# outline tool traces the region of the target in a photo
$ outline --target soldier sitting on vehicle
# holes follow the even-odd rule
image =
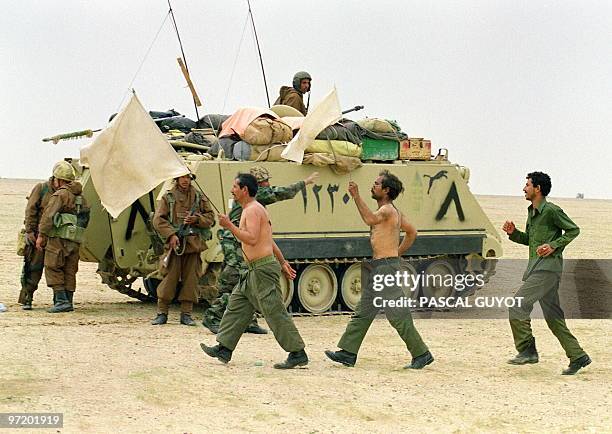
[[[195,177],[194,173],[175,178],[175,186],[163,196],[159,203],[153,219],[154,227],[166,241],[166,248],[163,256],[161,269],[164,277],[157,289],[158,311],[157,317],[152,321],[153,325],[166,324],[170,304],[175,297],[179,280],[182,284],[178,297],[181,308],[180,324],[194,326],[196,325],[191,316],[193,304],[197,302],[197,286],[202,264],[200,253],[206,249],[206,240],[211,238],[209,228],[215,225],[214,215],[210,203],[204,194],[198,191],[190,184]]]
[[[241,270],[245,271],[246,267],[242,253],[240,243],[228,229],[219,229],[218,236],[224,256],[223,268],[218,280],[219,296],[213,303],[211,307],[204,312],[203,325],[215,334],[218,332],[222,317],[227,307],[230,294],[238,283]],[[318,176],[318,172],[313,173],[303,180],[285,187],[272,187],[269,182],[270,176],[268,171],[262,167],[257,166],[250,169],[250,173],[255,176],[259,186],[255,199],[264,206],[281,201],[291,199],[307,185],[314,183]],[[229,214],[229,218],[235,225],[239,224],[242,213],[242,206],[236,200]],[[258,325],[256,316],[254,315],[252,321],[245,331],[246,333],[264,334],[268,332]]]
[[[280,104],[291,106],[306,116],[308,109],[304,104],[303,95],[311,90],[311,81],[312,79],[309,73],[304,71],[300,71],[295,74],[293,78],[292,87],[288,86],[282,86],[279,91],[279,96],[275,102],[275,106]]]

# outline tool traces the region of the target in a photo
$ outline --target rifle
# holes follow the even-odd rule
[[[43,142],[52,142],[56,145],[59,141],[64,140],[77,139],[85,137],[90,138],[93,136],[93,133],[101,131],[103,129],[87,129],[85,130],[77,131],[68,133],[60,134],[42,139]],[[184,115],[176,115],[172,116],[154,119],[152,120],[156,123],[171,119],[184,118]]]

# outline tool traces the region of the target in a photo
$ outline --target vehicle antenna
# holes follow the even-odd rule
[[[170,0],[168,0],[169,14],[171,15],[173,26],[175,30],[178,40],[185,69],[189,75],[188,65],[180,36]],[[196,119],[200,119],[198,110],[198,106],[196,100],[196,96],[192,94],[196,115]]]
[[[250,3],[250,0],[247,0],[248,7],[249,11],[249,15],[251,20],[252,25],[255,39],[262,71],[263,78],[266,95],[268,107],[269,108],[271,107],[268,89],[265,72],[263,61],[255,25],[252,11]]]

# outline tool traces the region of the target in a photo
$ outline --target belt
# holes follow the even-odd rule
[[[249,269],[254,269],[260,266],[261,266],[277,262],[275,257],[273,256],[275,255],[269,255],[262,258],[260,258],[250,262],[246,262]]]

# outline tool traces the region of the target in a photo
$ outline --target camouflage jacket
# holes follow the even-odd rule
[[[277,202],[294,198],[296,194],[304,188],[304,181],[300,181],[285,187],[279,187],[273,186],[263,187],[259,187],[256,196],[256,200],[264,206]],[[241,244],[228,229],[220,229],[217,234],[224,256],[224,265],[236,267],[243,263],[243,258],[241,250]],[[238,202],[234,202],[233,206],[229,213],[230,220],[238,227],[242,212],[242,207]]]
[[[53,186],[52,177],[48,181],[42,182],[35,185],[27,199],[28,201],[26,206],[24,224],[26,232],[31,233],[37,233],[41,216],[51,197],[55,192]]]

